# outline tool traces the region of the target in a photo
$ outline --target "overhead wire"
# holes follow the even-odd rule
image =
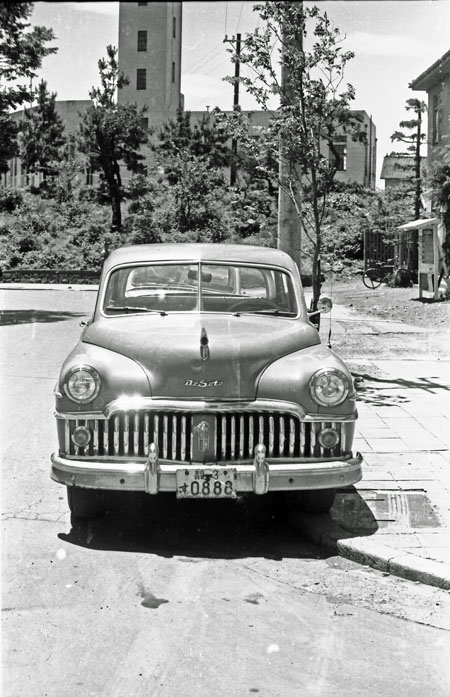
[[[218,47],[214,47],[205,54],[200,58],[196,60],[188,67],[182,72],[185,73],[193,69],[197,70],[214,58],[222,51],[222,46]]]

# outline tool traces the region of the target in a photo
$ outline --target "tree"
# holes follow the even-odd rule
[[[153,147],[156,166],[152,176],[147,184],[147,190],[142,199],[131,206],[133,233],[139,241],[154,241],[154,229],[158,230],[159,239],[165,241],[221,241],[228,235],[227,214],[224,209],[228,207],[229,195],[223,169],[229,161],[229,151],[226,145],[228,136],[221,126],[216,124],[214,117],[206,115],[199,124],[192,125],[189,111],[185,113],[180,110],[174,119],[170,119],[156,132],[157,140]]]
[[[10,110],[14,109],[23,104],[32,102],[34,94],[31,81],[35,78],[45,56],[56,52],[57,48],[46,46],[47,42],[51,41],[55,38],[52,30],[41,26],[35,26],[29,31],[30,23],[26,20],[30,17],[34,4],[30,2],[0,2],[0,172],[6,172],[8,168],[8,159],[16,155],[18,150],[16,142],[17,126],[10,116]]]
[[[448,268],[450,269],[450,145],[444,145],[439,150],[439,157],[432,163],[429,174],[429,183],[431,190],[433,201],[433,208],[437,216],[441,218],[445,231],[445,237],[443,243],[444,258]]]
[[[48,91],[46,81],[42,80],[39,84],[37,94],[37,104],[31,110],[25,110],[23,122],[20,126],[19,145],[19,153],[24,167],[31,172],[39,171],[43,173],[44,178],[55,172],[55,163],[60,157],[60,150],[67,142],[64,133],[65,129],[63,121],[56,111],[56,94]]]
[[[322,225],[327,206],[327,199],[339,161],[339,153],[335,145],[336,135],[349,133],[353,138],[363,139],[358,120],[350,111],[349,106],[355,94],[351,84],[339,94],[345,65],[353,56],[352,52],[342,50],[339,30],[333,27],[326,14],[321,15],[317,7],[304,8],[303,3],[277,0],[256,5],[254,9],[258,11],[264,26],[247,35],[241,48],[240,62],[249,65],[252,77],[226,78],[230,82],[240,81],[265,111],[270,111],[270,98],[277,97],[280,105],[271,116],[269,126],[260,135],[282,165],[278,178],[278,184],[282,192],[292,203],[302,236],[302,257],[310,255],[313,289],[313,309],[317,308],[321,288],[320,257],[322,245]],[[258,144],[254,144],[254,153],[257,157]],[[280,60],[282,64],[281,76],[279,66]]]
[[[421,132],[422,120],[422,116],[428,108],[424,102],[414,98],[406,100],[406,111],[413,111],[416,117],[409,120],[404,120],[399,123],[400,128],[412,132],[396,131],[391,135],[391,140],[401,142],[408,144],[407,150],[414,153],[415,174],[413,179],[415,192],[414,203],[414,220],[420,218],[422,186],[421,163],[421,146],[425,141],[426,136]]]
[[[94,103],[86,111],[81,122],[79,145],[81,152],[87,154],[91,171],[100,171],[108,189],[108,195],[112,210],[112,230],[120,230],[122,226],[121,203],[123,195],[120,162],[124,163],[128,170],[135,172],[142,170],[142,161],[144,157],[139,151],[140,147],[146,140],[147,134],[142,125],[142,121],[144,110],[138,110],[136,105],[118,105],[116,101],[117,89],[128,83],[128,79],[119,71],[116,55],[118,50],[110,44],[107,48],[107,58],[100,59],[98,63],[101,85],[100,89],[93,87],[89,94]]]

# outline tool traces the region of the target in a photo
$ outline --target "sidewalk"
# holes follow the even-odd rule
[[[417,354],[406,359],[380,357],[363,353],[346,360],[355,378],[358,394],[358,421],[353,449],[364,455],[363,480],[351,488],[338,492],[336,502],[329,515],[310,521],[296,515],[295,524],[301,526],[315,540],[356,561],[365,563],[390,573],[450,590],[450,349],[436,357]],[[334,306],[333,311],[333,335],[395,334],[404,335],[403,341],[414,341],[414,336],[430,331],[401,323],[358,316],[346,307]],[[442,346],[450,347],[450,335],[442,331]],[[324,320],[321,332],[326,337],[329,325]]]

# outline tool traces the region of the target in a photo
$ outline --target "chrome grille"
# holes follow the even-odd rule
[[[174,412],[135,411],[137,412],[116,413],[108,419],[73,419],[65,421],[65,456],[118,458],[144,458],[148,456],[149,446],[152,441],[158,448],[160,458],[180,462],[189,462],[192,458],[192,415]],[[232,412],[224,414],[215,414],[215,449],[217,461],[243,460],[253,458],[255,446],[260,443],[265,445],[268,458],[334,457],[343,455],[348,450],[346,422],[306,422],[289,413]],[[332,450],[323,448],[316,438],[322,428],[335,428],[340,435],[340,443]],[[72,434],[77,426],[87,426],[91,432],[91,441],[86,448],[77,447],[72,440]]]

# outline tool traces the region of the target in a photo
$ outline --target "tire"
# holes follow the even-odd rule
[[[364,285],[368,288],[373,290],[377,288],[381,285],[382,280],[381,278],[381,274],[379,270],[375,268],[370,268],[363,272],[362,280]]]
[[[73,516],[77,518],[84,519],[94,518],[101,514],[105,509],[105,501],[104,492],[100,490],[90,489],[68,486],[67,489],[67,496],[69,508]]]
[[[336,494],[336,489],[320,489],[316,490],[304,490],[288,492],[288,503],[295,506],[304,512],[317,514],[320,513],[326,513],[333,505]]]

